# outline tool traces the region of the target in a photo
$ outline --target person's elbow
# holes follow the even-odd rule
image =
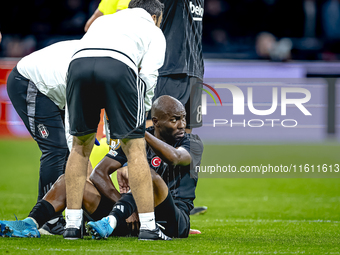
[[[92,172],[89,178],[90,181],[96,186],[97,186],[101,183],[103,179],[104,173],[97,168],[95,168]]]
[[[182,151],[178,150],[176,150],[170,154],[169,160],[168,164],[175,165],[179,165],[184,166],[189,165],[191,161],[191,157]]]

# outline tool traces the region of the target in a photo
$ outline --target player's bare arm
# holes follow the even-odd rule
[[[84,31],[87,32],[87,31],[91,25],[98,17],[103,16],[103,13],[97,8],[96,10],[90,18],[86,23],[85,28],[84,26]]]
[[[106,157],[104,157],[102,161],[97,165],[90,176],[90,181],[93,183],[100,193],[109,199],[114,202],[117,202],[121,196],[121,195],[114,186],[111,180],[110,175],[122,166],[119,162],[113,159]]]
[[[183,149],[182,147],[176,148],[175,148],[152,135],[148,132],[146,132],[145,137],[146,141],[158,156],[164,161],[168,164],[175,165],[189,165],[191,161],[191,157],[187,150]]]

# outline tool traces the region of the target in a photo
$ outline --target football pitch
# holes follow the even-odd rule
[[[45,236],[35,239],[0,238],[0,254],[61,254],[65,253],[98,254],[216,254],[340,254],[340,178],[335,178],[339,172],[329,175],[322,172],[317,175],[311,174],[311,165],[316,169],[318,165],[327,164],[327,168],[340,164],[340,144],[336,143],[319,144],[246,145],[205,145],[202,166],[235,166],[238,170],[242,166],[288,166],[299,169],[301,164],[305,172],[290,175],[275,173],[268,175],[260,173],[255,176],[245,174],[240,178],[229,178],[241,176],[224,173],[203,173],[199,179],[195,202],[196,206],[209,206],[206,214],[191,217],[191,227],[200,230],[203,234],[190,236],[186,239],[175,239],[169,242],[159,241],[139,241],[135,238],[112,237],[105,240],[93,240],[87,236],[82,240],[71,241],[65,240],[60,236]],[[14,214],[20,219],[24,219],[36,202],[40,151],[32,140],[0,140],[0,220],[15,220]],[[309,178],[311,177],[333,177],[331,178]],[[306,163],[310,172],[305,171]]]

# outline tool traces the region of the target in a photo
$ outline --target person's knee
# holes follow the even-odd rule
[[[88,135],[82,136],[77,136],[79,137],[74,136],[72,150],[74,150],[78,153],[82,155],[82,156],[89,157],[93,147],[95,138],[95,133],[93,133]]]
[[[163,202],[166,198],[168,194],[168,188],[161,176],[151,169],[151,174],[152,178],[154,197],[155,201],[155,206],[156,206]]]
[[[122,148],[128,159],[129,160],[136,158],[140,158],[145,157],[146,159],[145,140],[144,138],[138,138],[136,139],[123,139],[122,142]]]
[[[141,147],[145,146],[145,141],[144,137],[142,138],[129,139],[125,138],[127,139],[122,139],[121,142],[123,143],[121,143],[123,150],[124,148],[127,149],[132,148]]]
[[[154,185],[159,183],[159,182],[163,181],[163,180],[160,175],[156,173],[157,172],[151,170],[150,173],[151,171],[152,182],[153,180]]]
[[[57,188],[59,189],[63,187],[65,187],[65,174],[62,174],[62,176],[61,174],[55,182],[53,186],[55,187],[53,188]]]

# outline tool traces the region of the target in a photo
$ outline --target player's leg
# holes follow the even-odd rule
[[[30,213],[28,217],[32,217],[38,224],[40,226],[45,223],[47,218],[52,216],[63,211],[66,207],[66,194],[65,175],[61,175],[55,183],[50,190],[44,197],[41,201],[36,204]],[[86,181],[85,186],[83,198],[83,204],[82,206],[87,213],[91,215],[96,211],[99,205],[101,200],[101,196],[97,189],[93,185],[90,181]]]
[[[131,190],[135,197],[141,223],[141,233],[145,229],[155,229],[156,227],[154,218],[153,197],[151,177],[146,157],[145,141],[144,137],[145,133],[145,109],[144,104],[145,86],[143,82],[139,79],[134,71],[126,65],[119,61],[113,60],[105,64],[105,68],[108,65],[117,72],[110,73],[106,72],[97,77],[102,77],[102,82],[107,84],[105,93],[107,97],[106,100],[106,111],[109,121],[111,139],[121,138],[122,142],[122,148],[127,157],[129,166],[129,181]],[[104,68],[98,69],[103,71]]]
[[[169,236],[179,238],[187,238],[189,234],[190,228],[190,219],[189,214],[187,211],[187,206],[182,201],[178,201],[173,199],[170,193],[169,193],[166,199],[159,205],[155,208],[156,220],[162,227],[164,233]]]
[[[38,229],[45,224],[47,220],[62,212],[66,206],[66,192],[64,175],[61,175],[43,199],[38,201],[29,214],[27,218],[21,221],[0,221],[1,228],[0,233],[9,237],[40,237]],[[108,200],[102,199],[100,194],[91,182],[87,181],[85,185],[83,201],[83,209],[95,219],[99,219],[109,213],[113,207],[114,203]]]
[[[180,201],[174,201],[169,191],[167,186],[163,180],[154,170],[150,169],[151,171],[154,190],[154,198],[155,212],[157,224],[162,225],[162,231],[167,235],[173,237],[185,238],[188,237],[190,226],[190,222],[189,213],[185,204]],[[89,222],[89,226],[90,232],[96,239],[107,238],[115,229],[120,227],[124,224],[126,219],[137,209],[135,202],[131,193],[129,193],[124,195],[115,205],[109,216],[102,219],[102,220],[95,222]],[[164,235],[160,231],[159,235]],[[159,237],[159,239],[164,239],[164,237]]]
[[[92,236],[97,239],[106,238],[111,234],[116,235],[121,232],[126,233],[126,232],[131,233],[134,229],[127,229],[126,220],[130,216],[137,211],[137,207],[134,198],[131,193],[128,193],[123,195],[121,199],[117,202],[108,216],[99,221],[95,222],[88,222],[88,229]],[[163,202],[167,198],[168,194],[168,187],[160,176],[152,169],[150,169],[151,171],[154,194],[154,205],[157,206]],[[157,240],[158,239],[166,240],[170,240],[160,231],[155,231],[150,233],[148,232],[146,233],[153,237],[149,239]]]
[[[188,229],[190,229],[190,222],[189,217],[184,211],[179,209],[172,197],[166,184],[160,175],[156,173],[152,168],[151,171],[153,182],[155,202],[155,209],[156,223],[162,226],[162,230],[167,236],[174,237],[187,237],[188,233]]]
[[[169,191],[167,186],[166,184],[160,175],[156,173],[153,169],[150,168],[150,170],[152,178],[153,185],[154,199],[154,206],[156,207],[164,201],[168,195]]]
[[[180,208],[173,199],[166,184],[160,175],[156,173],[152,168],[151,171],[153,182],[155,202],[155,210],[156,222],[162,227],[162,231],[167,235],[171,237],[181,237],[179,238],[187,237],[189,232],[190,226],[190,221],[189,217],[185,211],[180,209]]]
[[[66,142],[63,120],[63,113],[56,104],[52,102],[49,98],[41,93],[33,83],[25,78],[14,68],[9,76],[7,89],[13,105],[33,138],[37,142],[42,154],[40,161],[39,184],[39,188],[38,201],[45,195],[53,184],[64,171],[66,162],[69,152]],[[55,232],[54,228],[62,229],[64,220],[61,214],[57,218],[52,219],[53,223],[50,227],[49,231],[55,234],[60,234],[59,232]]]
[[[201,127],[203,122],[202,119],[202,88],[203,84],[202,80],[196,77],[192,77],[188,76],[187,79],[187,88],[189,92],[190,90],[190,96],[186,102],[184,103],[187,114],[186,117],[187,124],[186,131],[187,133],[191,133],[192,129],[195,128]]]
[[[36,204],[32,209],[27,218],[22,221],[14,221],[0,222],[3,226],[2,231],[10,237],[40,237],[38,230],[40,228],[50,219],[56,216],[56,215],[64,210],[66,203],[66,193],[65,189],[64,174],[58,179],[47,193],[43,199],[39,200]],[[7,231],[4,229],[7,228]]]
[[[86,183],[87,172],[87,168],[90,154],[95,140],[95,132],[87,135],[79,137],[74,137],[73,144],[69,159],[67,163],[65,174],[66,193],[67,199],[66,198],[67,208],[65,213],[66,219],[66,229],[64,233],[64,238],[69,239],[81,238],[82,230],[81,231],[82,221],[82,201],[85,183]]]
[[[65,135],[64,123],[64,113],[47,97],[39,93],[38,92],[36,99],[36,105],[34,122],[35,124],[36,140],[42,153],[40,160],[39,185],[39,191],[38,202],[49,191],[51,187],[60,175],[64,174],[66,164],[69,153]],[[65,221],[61,213],[54,218],[51,219],[43,225],[41,229],[39,230],[41,234],[52,235],[60,235],[64,233]]]
[[[150,175],[149,166],[146,158],[145,143],[145,138],[139,138],[137,139],[132,139],[128,140],[124,139],[122,141],[122,148],[127,157],[128,161],[129,182],[133,196],[134,195],[139,213],[146,213],[153,212],[154,205],[153,203],[151,173]]]
[[[36,105],[34,121],[35,129],[35,139],[37,142],[42,153],[40,160],[39,185],[39,193],[38,200],[42,199],[60,175],[64,174],[67,159],[69,155],[69,151],[66,140],[64,124],[64,114],[50,99],[43,95],[38,93],[36,100]]]
[[[40,168],[40,175],[38,200],[40,200],[47,192],[60,175],[64,173],[65,166],[68,154],[68,150],[66,142],[63,120],[63,113],[49,98],[41,93],[37,88],[34,83],[28,80],[19,73],[15,67],[11,73],[8,79],[7,91],[14,107],[30,133],[34,140],[38,143],[39,147],[42,152]]]
[[[187,124],[186,132],[191,133],[193,128],[197,128],[202,126],[203,122],[202,109],[202,87],[203,81],[200,79],[196,77],[189,77],[188,81],[188,85],[190,88],[190,96],[189,100],[185,103],[185,107],[187,114],[186,118]],[[207,207],[206,206],[202,206],[200,207],[196,207],[191,210],[190,215],[197,215],[205,213],[207,211]],[[198,231],[194,231],[194,233],[201,233]]]
[[[95,139],[95,135],[98,125],[100,117],[100,111],[103,106],[100,96],[102,92],[99,85],[96,81],[93,71],[94,66],[97,58],[80,58],[74,60],[70,63],[67,81],[67,85],[66,94],[69,113],[70,129],[70,134],[74,136],[73,145],[66,167],[65,174],[67,208],[65,212],[66,220],[66,229],[63,235],[65,239],[75,239],[82,238],[82,233],[81,229],[82,223],[82,209],[81,209],[84,187],[86,179],[89,156],[93,147]]]
[[[153,101],[159,97],[163,95],[168,95],[173,97],[179,100],[186,107],[187,117],[186,116],[187,125],[186,132],[191,133],[192,128],[201,126],[201,121],[202,119],[200,114],[201,98],[202,90],[198,88],[203,87],[198,78],[188,76],[188,75],[184,73],[182,74],[173,74],[165,76],[159,76],[155,90],[155,95]],[[148,115],[148,120],[151,120],[152,116]],[[149,122],[148,127],[153,123]]]

